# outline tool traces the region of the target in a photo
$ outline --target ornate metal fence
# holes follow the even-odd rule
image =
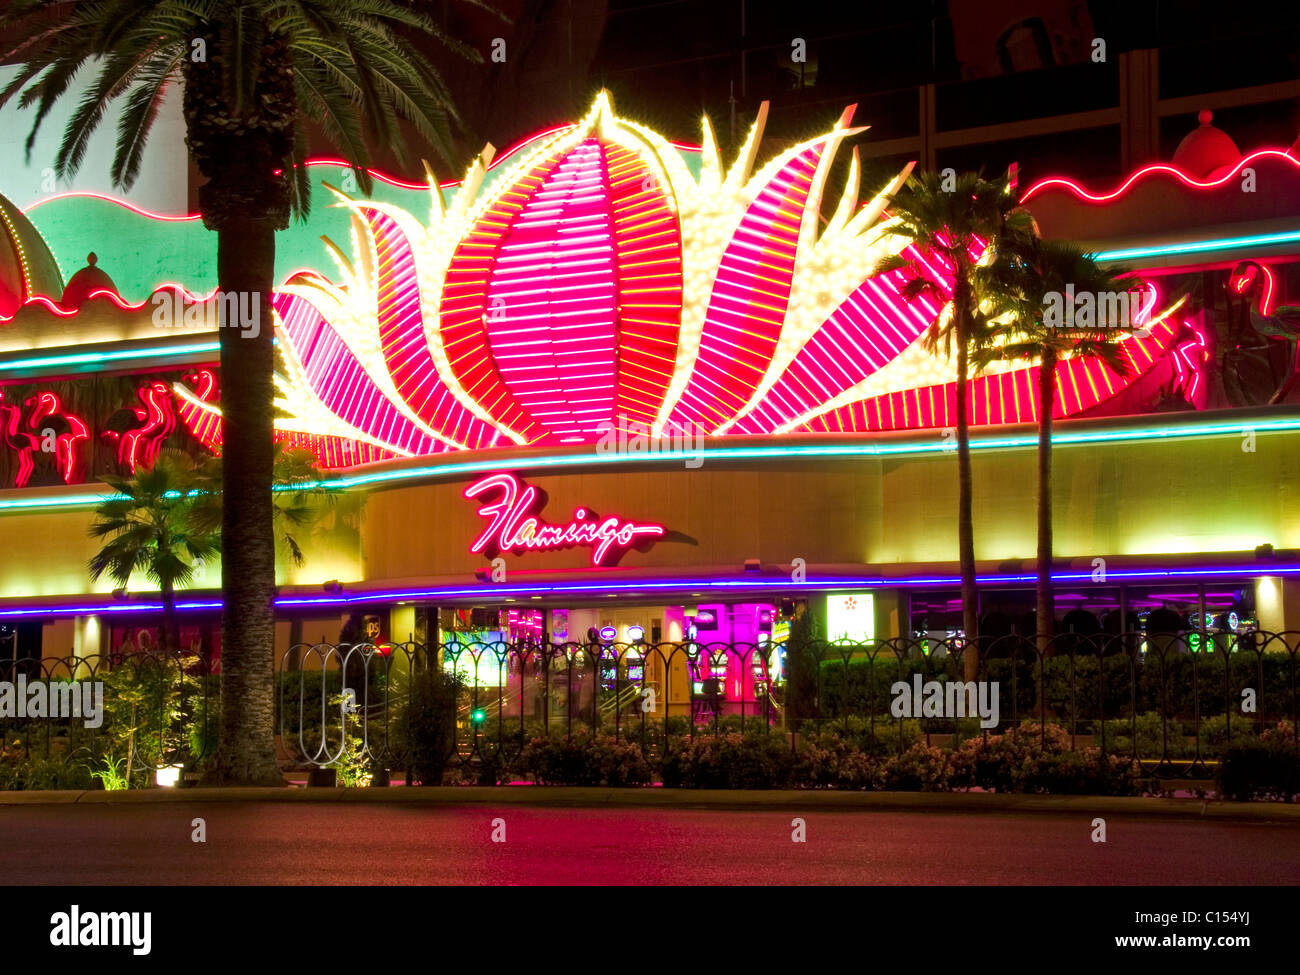
[[[123,656],[53,657],[0,661],[0,777],[10,768],[23,768],[30,774],[33,762],[61,770],[80,769],[88,783],[93,775],[103,776],[105,786],[114,780],[136,784],[152,783],[156,770],[192,767],[216,751],[219,714],[219,679],[199,657],[159,651]],[[30,783],[0,781],[0,787],[41,787]]]
[[[300,645],[283,654],[283,662],[298,660],[298,670],[281,670],[278,709],[282,748],[302,767],[409,770],[413,722],[429,724],[431,709],[440,709],[446,763],[452,769],[507,769],[529,741],[542,736],[600,735],[639,746],[653,765],[674,735],[785,734],[795,748],[800,735],[842,730],[877,752],[901,752],[919,737],[929,743],[953,743],[977,735],[997,734],[1032,719],[1045,739],[1052,724],[1069,734],[1070,748],[1092,747],[1137,759],[1149,774],[1172,777],[1209,777],[1216,755],[1229,743],[1286,720],[1297,726],[1300,633],[1188,634],[1061,635],[1042,647],[1036,640],[1013,636],[984,641],[977,652],[955,641],[892,639],[865,644],[821,641],[768,645],[727,643],[587,644],[448,643],[440,645]],[[934,713],[932,685],[959,687],[954,699],[996,704],[996,713]],[[445,689],[435,705],[426,692],[430,682]],[[900,707],[900,698],[919,697],[910,708]],[[966,697],[965,682],[975,681],[976,694]]]
[[[808,735],[839,732],[877,755],[900,754],[915,741],[946,745],[1036,722],[1038,735],[1067,734],[1071,749],[1091,748],[1138,760],[1145,774],[1175,778],[1208,778],[1218,755],[1231,742],[1252,739],[1284,719],[1300,735],[1300,632],[1060,635],[1045,646],[1016,635],[983,641],[977,650],[954,641],[891,639],[866,644],[818,641],[769,645],[727,643],[581,644],[448,643],[439,645],[298,645],[280,655],[275,688],[278,744],[286,769],[334,768],[359,780],[447,767],[488,782],[507,777],[530,740],[595,736],[637,747],[655,769],[673,741],[731,734],[785,737],[792,750]],[[196,770],[217,746],[220,677],[196,657],[153,652],[125,657],[52,658],[0,662],[0,774],[28,760],[76,762],[142,784],[159,769]],[[102,685],[99,716],[67,713],[73,699],[94,704],[94,686]],[[964,713],[932,707],[937,689],[973,706]],[[28,708],[36,683],[45,684],[43,706]],[[968,680],[986,694],[966,695]]]

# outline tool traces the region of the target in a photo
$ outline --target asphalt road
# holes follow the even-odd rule
[[[810,810],[805,816],[806,842],[792,841],[794,812],[675,808],[611,809],[257,802],[252,803],[0,806],[0,884],[25,884],[578,884],[1294,884],[1300,882],[1300,827],[1265,823],[1110,817],[1105,844],[1092,842],[1091,816],[1060,815]],[[206,843],[192,842],[193,819],[205,819]]]

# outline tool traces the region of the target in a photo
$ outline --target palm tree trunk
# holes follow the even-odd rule
[[[1038,643],[1040,654],[1046,654],[1054,629],[1054,603],[1050,577],[1053,557],[1052,520],[1051,447],[1056,352],[1049,347],[1044,350],[1039,374],[1039,418],[1037,507],[1038,525],[1036,615]]]
[[[161,585],[161,595],[163,618],[163,641],[164,648],[178,653],[180,649],[179,628],[175,605],[175,595],[173,583],[169,579],[163,581]]]
[[[273,317],[270,305],[275,257],[275,221],[253,216],[231,216],[218,227],[218,280],[223,295],[253,296],[259,319],[256,333],[223,321],[220,332],[223,427],[222,586],[225,604],[222,629],[220,738],[210,781],[214,784],[283,785],[285,781],[277,766],[274,743],[273,643],[274,639],[274,550],[272,501],[273,431]]]
[[[955,311],[959,319],[957,339],[957,385],[956,394],[959,501],[958,524],[962,607],[966,649],[964,653],[964,672],[966,680],[974,680],[978,672],[978,601],[973,540],[972,495],[972,477],[970,455],[968,414],[968,318],[963,306],[964,290],[959,283],[954,297],[956,305]]]

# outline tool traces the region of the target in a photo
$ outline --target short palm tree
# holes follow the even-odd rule
[[[446,85],[411,37],[434,38],[471,60],[483,59],[409,6],[384,0],[111,0],[71,3],[17,0],[0,20],[2,35],[21,39],[2,59],[22,66],[0,96],[0,107],[14,98],[36,110],[28,151],[42,122],[84,67],[97,70],[67,126],[54,166],[59,178],[74,175],[110,102],[125,96],[111,175],[116,185],[129,189],[138,174],[146,141],[168,89],[180,82],[190,158],[206,181],[197,192],[204,225],[217,233],[218,286],[223,295],[252,297],[261,311],[257,331],[232,327],[223,304],[220,350],[223,388],[224,505],[222,722],[212,782],[220,784],[282,784],[274,749],[273,638],[274,548],[272,518],[273,316],[269,301],[274,282],[275,234],[309,207],[307,124],[311,123],[346,156],[364,193],[370,190],[368,143],[402,150],[401,119],[449,158],[449,125],[456,116]]]
[[[175,606],[175,589],[190,584],[198,564],[216,554],[217,546],[213,532],[196,524],[191,514],[204,481],[194,460],[182,452],[164,449],[151,468],[138,470],[134,477],[105,476],[105,480],[116,493],[99,502],[90,531],[91,537],[108,539],[104,547],[89,560],[90,578],[97,581],[105,575],[124,589],[138,572],[159,586],[163,610],[163,646],[172,651],[180,649],[179,630]]]
[[[941,263],[952,276],[951,299],[924,264],[901,253],[880,263],[878,273],[900,270],[905,274],[901,292],[908,301],[927,294],[946,310],[926,334],[925,342],[932,351],[942,346],[950,355],[955,347],[956,375],[955,431],[959,501],[958,530],[963,626],[967,645],[973,651],[965,654],[966,674],[972,678],[977,667],[978,612],[972,514],[972,482],[969,443],[968,388],[972,353],[985,339],[985,323],[975,272],[979,247],[995,248],[1004,234],[1029,218],[1018,207],[1008,176],[990,181],[975,173],[915,172],[889,203],[889,231]]]
[[[325,486],[315,454],[304,448],[287,446],[282,440],[273,445],[272,521],[276,550],[297,566],[304,566],[306,559],[302,545],[303,535],[310,532],[337,499],[337,490]],[[222,456],[206,457],[197,467],[196,477],[205,489],[195,500],[190,512],[191,519],[199,530],[210,533],[220,548],[222,517]]]
[[[1051,437],[1057,385],[1057,365],[1067,358],[1095,358],[1122,376],[1131,372],[1131,362],[1118,340],[1133,328],[1141,298],[1130,268],[1100,266],[1086,253],[1073,243],[1044,240],[1031,231],[1008,234],[1002,240],[997,260],[977,270],[977,286],[986,297],[990,339],[974,353],[975,366],[981,370],[1000,359],[1039,361],[1037,413],[1038,417],[1036,629],[1040,652],[1047,652],[1054,630],[1054,602],[1050,577],[1053,555],[1052,524]],[[1074,314],[1059,315],[1070,298],[1089,300],[1094,311],[1086,324],[1075,324]],[[1123,296],[1123,302],[1105,300],[1104,296]]]

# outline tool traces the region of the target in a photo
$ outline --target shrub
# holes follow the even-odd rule
[[[47,756],[29,753],[19,740],[15,739],[12,743],[0,743],[0,789],[5,791],[62,789],[87,790],[95,787],[90,765],[90,756],[87,750],[81,749],[71,752],[56,748]]]
[[[785,700],[787,719],[796,726],[803,720],[819,716],[819,664],[827,649],[820,643],[821,621],[812,611],[799,614],[791,623],[789,637],[786,643],[785,674],[786,679]]]
[[[1137,762],[1117,756],[1103,756],[1098,749],[1090,748],[1079,751],[1040,755],[1033,760],[1024,780],[1027,792],[1060,795],[1102,795],[1125,796],[1137,795],[1140,791],[1140,768]]]
[[[1228,724],[1226,715],[1217,715],[1200,720],[1199,734],[1201,753],[1207,756],[1220,756],[1230,744],[1248,744],[1260,741],[1255,732],[1255,721],[1245,716],[1235,716],[1231,726],[1231,742],[1228,737]]]
[[[394,723],[396,751],[413,777],[423,785],[439,785],[457,744],[457,705],[463,686],[462,678],[439,667],[417,671],[409,676],[409,684],[404,693],[395,690],[391,699],[396,715]]]
[[[1300,749],[1296,744],[1293,727],[1285,721],[1263,734],[1258,742],[1232,744],[1226,749],[1219,763],[1217,782],[1221,796],[1232,800],[1271,799],[1289,801],[1300,793]]]
[[[796,759],[787,738],[783,735],[761,734],[733,735],[700,735],[692,739],[671,740],[666,746],[663,762],[663,783],[666,787],[758,789],[781,788],[789,784]]]
[[[340,756],[322,767],[336,771],[336,780],[339,786],[352,788],[369,786],[373,778],[373,764],[359,735],[347,734]]]
[[[520,770],[531,775],[539,785],[614,787],[648,785],[652,779],[651,769],[638,745],[605,736],[592,736],[584,730],[576,731],[572,737],[550,736],[533,738],[525,746],[516,763]]]
[[[869,755],[881,757],[902,752],[922,738],[921,723],[914,719],[877,718],[873,721],[868,717],[848,716],[819,723],[815,732],[809,732],[808,738],[818,737],[822,738],[831,737],[841,740]]]
[[[1048,724],[1045,728],[1037,722],[1027,721],[1003,734],[969,739],[952,752],[949,782],[953,788],[966,789],[976,787],[993,792],[1023,792],[1038,769],[1044,756],[1058,756],[1070,753],[1071,738],[1060,725]]]
[[[187,702],[188,738],[190,756],[195,763],[201,763],[214,755],[218,744],[220,725],[220,704],[219,687],[215,682],[219,681],[219,676],[200,678],[201,689]]]
[[[904,791],[947,791],[950,787],[950,752],[938,747],[917,742],[906,751],[887,760],[883,766],[884,789]]]
[[[1136,721],[1137,741],[1137,757],[1147,759],[1166,757],[1174,758],[1186,755],[1188,751],[1182,724],[1177,720],[1170,718],[1163,721],[1159,712],[1149,711],[1138,716]],[[1128,717],[1105,722],[1105,749],[1108,753],[1129,757],[1134,755],[1133,721]],[[1100,735],[1095,735],[1095,743],[1100,746]]]
[[[794,786],[803,788],[874,789],[883,787],[883,762],[874,759],[849,740],[832,734],[807,735],[798,749],[792,766],[791,781]]]
[[[161,656],[129,658],[100,676],[104,683],[104,721],[95,745],[98,757],[111,764],[121,759],[127,788],[153,786],[153,769],[177,762],[189,748],[190,722],[195,701],[201,699],[198,679],[186,671],[185,658]]]

